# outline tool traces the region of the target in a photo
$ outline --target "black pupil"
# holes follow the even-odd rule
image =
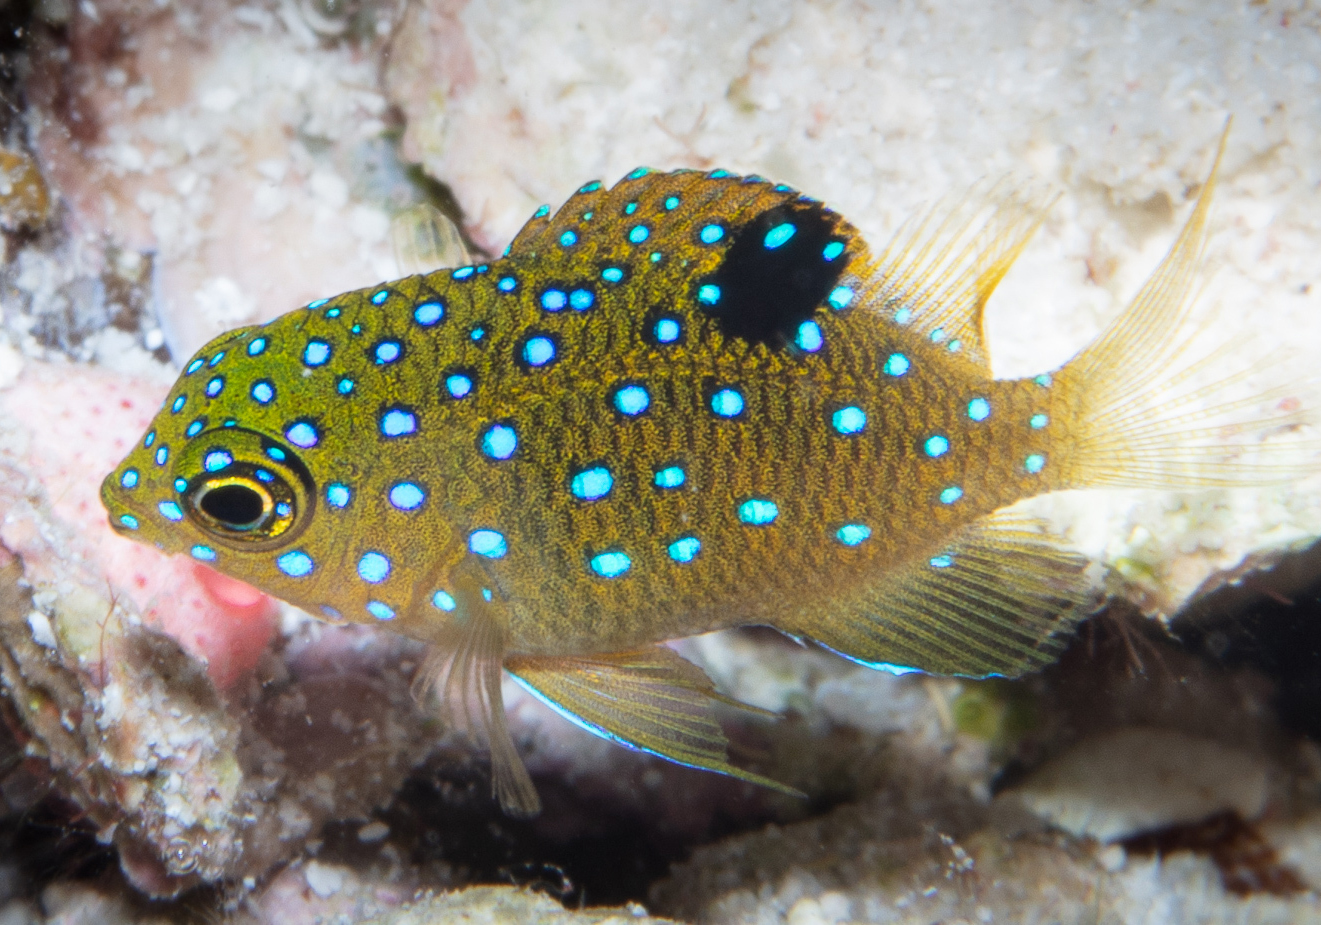
[[[235,484],[222,486],[207,492],[198,503],[201,510],[214,519],[234,528],[243,528],[250,527],[261,518],[264,509],[263,496],[250,487]]]

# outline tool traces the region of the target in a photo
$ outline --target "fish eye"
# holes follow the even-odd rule
[[[273,501],[260,485],[244,482],[230,482],[212,486],[205,484],[194,502],[198,509],[209,517],[219,522],[229,529],[237,531],[249,530],[258,526],[265,515],[273,509]]]

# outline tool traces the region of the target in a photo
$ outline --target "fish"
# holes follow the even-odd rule
[[[727,702],[702,670],[665,643],[714,630],[762,624],[872,667],[975,678],[1019,676],[1050,663],[1097,600],[1088,561],[1014,506],[1024,498],[1076,488],[1234,486],[1270,478],[1242,458],[1252,439],[1207,424],[1224,383],[1199,384],[1183,340],[1220,154],[1171,250],[1126,310],[1063,367],[1019,380],[992,377],[982,317],[988,300],[1042,221],[1045,205],[1016,191],[975,194],[924,213],[877,253],[843,216],[787,185],[721,170],[632,171],[611,187],[590,181],[554,212],[541,206],[498,260],[425,273],[326,299],[213,339],[187,363],[146,434],[102,483],[102,498],[115,531],[171,554],[184,554],[329,621],[381,625],[434,647],[424,678],[490,748],[493,795],[509,814],[535,814],[540,800],[508,732],[500,687],[505,672],[565,717],[614,743],[793,794],[793,788],[732,764],[715,708]]]

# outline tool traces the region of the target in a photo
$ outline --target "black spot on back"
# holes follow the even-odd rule
[[[847,233],[837,226],[841,219],[820,203],[799,201],[765,211],[731,233],[731,241],[725,259],[716,272],[698,284],[718,286],[720,295],[713,305],[699,299],[704,310],[717,319],[724,335],[781,348],[792,340],[800,324],[821,308],[847,266],[848,250],[831,260],[825,259],[824,250],[835,240],[847,244]],[[773,249],[765,246],[768,233],[788,222],[796,229],[788,240]]]

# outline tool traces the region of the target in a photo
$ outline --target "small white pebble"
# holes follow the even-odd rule
[[[1121,844],[1111,844],[1097,854],[1097,861],[1107,872],[1116,873],[1122,870],[1126,864],[1126,852]]]
[[[387,837],[390,831],[389,826],[379,821],[374,821],[358,829],[357,837],[360,842],[367,843],[372,843],[380,841]]]
[[[324,899],[337,894],[344,885],[344,874],[342,869],[312,861],[306,866],[304,873],[305,879],[309,887],[318,897]]]
[[[163,332],[158,329],[152,329],[144,333],[143,338],[144,346],[149,350],[153,351],[158,349],[164,345],[165,338]]]
[[[58,642],[49,618],[42,611],[33,610],[28,614],[27,621],[32,632],[33,638],[36,643],[48,649],[58,649]]]

